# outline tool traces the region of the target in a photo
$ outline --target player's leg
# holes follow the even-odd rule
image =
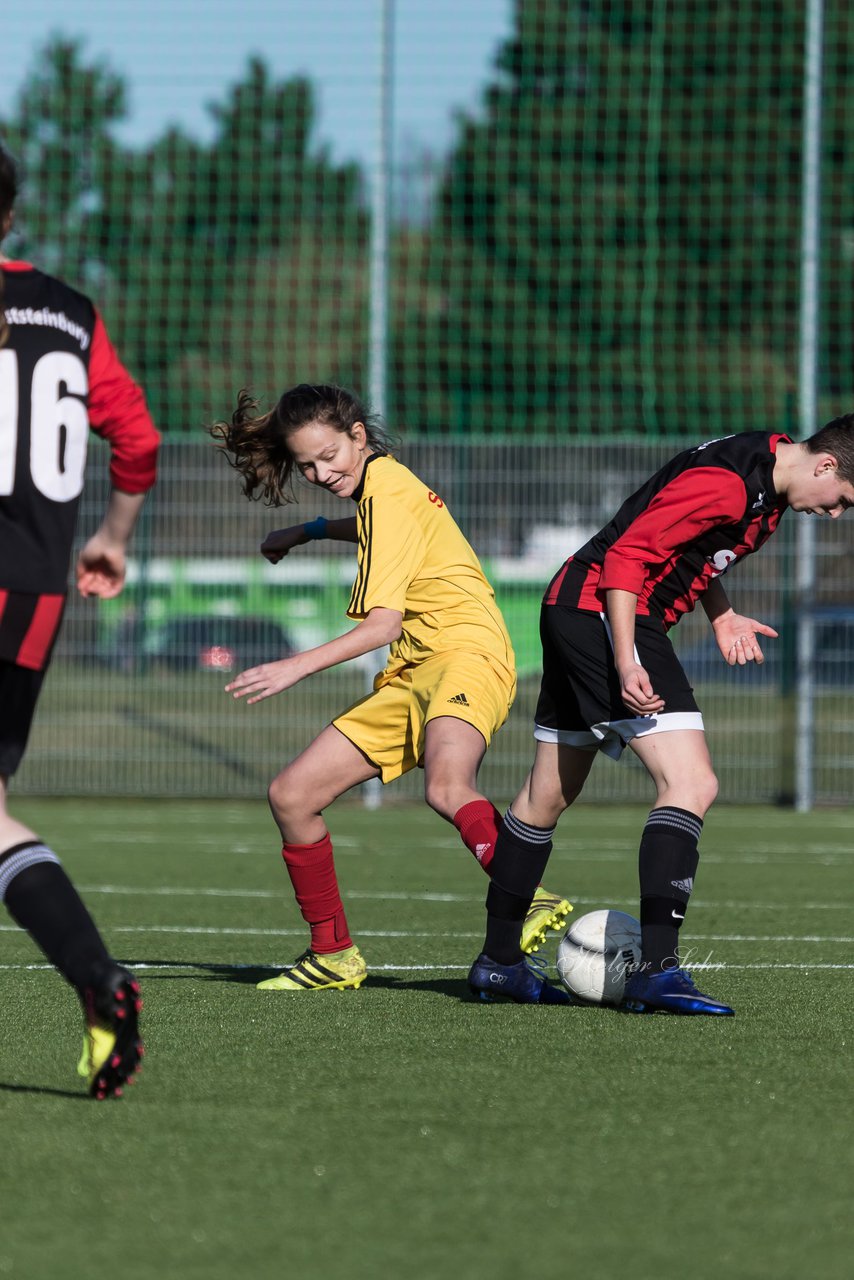
[[[448,821],[453,821],[456,813],[465,805],[483,798],[477,787],[477,776],[487,745],[482,733],[470,723],[449,714],[432,718],[425,727],[423,761],[425,780],[425,798],[430,806]]]
[[[424,768],[425,772],[425,797],[433,809],[456,826],[464,843],[487,874],[492,878],[495,847],[503,821],[498,809],[477,789],[477,775],[486,747],[483,737],[473,726],[455,717],[441,716],[428,722],[425,732]],[[548,930],[561,928],[572,907],[568,900],[537,884],[523,922],[521,942],[522,950],[527,953],[536,951],[545,939]]]
[[[425,770],[425,792],[428,803],[456,827],[463,842],[489,876],[502,815],[477,786],[477,774],[484,754],[494,734],[506,720],[516,690],[514,673],[478,654],[458,651],[423,662],[412,677],[410,723]],[[529,951],[537,949],[549,928],[559,928],[571,908],[568,901],[540,886],[524,928],[523,947]]]
[[[536,890],[551,849],[551,840],[559,815],[575,800],[585,782],[600,744],[588,726],[609,716],[611,691],[608,666],[610,652],[603,623],[597,615],[543,605],[540,618],[540,633],[543,655],[543,671],[535,718],[536,757],[530,774],[504,818],[496,844],[493,879],[487,899],[488,925],[485,951],[494,961],[517,962],[519,939],[516,926],[521,917],[527,936],[529,912],[538,910]]]
[[[685,918],[699,861],[698,845],[704,818],[717,793],[717,782],[702,729],[653,732],[634,738],[629,744],[648,771],[656,787],[656,802],[647,819],[639,849],[640,912],[642,935],[641,969],[628,980],[625,999],[628,1007],[640,1012],[648,1008],[671,1012],[731,1014],[732,1009],[698,992],[680,963],[678,952],[679,931]]]
[[[486,739],[478,728],[462,719],[447,715],[442,715],[428,721],[424,730],[423,764],[426,801],[437,813],[455,826],[466,846],[485,871],[490,867],[500,815],[497,809],[477,788],[477,775],[487,747]]]
[[[433,809],[453,824],[483,870],[491,877],[495,846],[503,818],[495,806],[477,788],[477,773],[487,746],[479,731],[465,721],[449,716],[440,716],[428,722],[425,732],[424,768],[425,772],[425,797]],[[568,900],[538,884],[523,924],[521,945],[524,952],[535,952],[545,939],[548,930],[561,928],[572,907]]]
[[[677,953],[678,932],[684,918],[698,862],[698,843],[705,814],[717,794],[717,783],[706,744],[702,718],[691,687],[667,634],[656,619],[638,616],[635,627],[635,644],[638,657],[657,693],[664,699],[665,711],[657,716],[611,719],[610,726],[641,760],[656,786],[656,803],[647,821],[640,846],[639,863],[643,949],[641,968],[626,983],[626,1007],[640,1009],[649,1006],[672,1012],[728,1014],[733,1010],[700,994],[679,964]]]
[[[484,797],[477,784],[478,771],[490,741],[506,719],[515,693],[515,674],[478,654],[457,651],[433,656],[413,671],[410,689],[409,730],[425,774],[425,795],[428,805],[456,827],[465,845],[487,873],[491,862],[500,815],[494,805]]]
[[[513,673],[478,654],[456,651],[427,661],[413,674],[410,722],[424,763],[426,799],[431,806],[456,827],[464,843],[487,874],[492,875],[491,865],[502,815],[477,787],[477,774],[488,743],[507,718],[516,688]],[[523,929],[523,949],[536,951],[550,928],[559,929],[572,907],[566,899],[538,886]]]
[[[586,782],[599,743],[588,727],[608,714],[610,693],[605,633],[599,616],[544,605],[539,619],[543,653],[543,672],[535,719],[536,755],[531,773],[504,818],[497,839],[487,903],[487,928],[483,951],[469,974],[469,986],[486,999],[491,986],[500,984],[502,972],[512,984],[525,966],[521,959],[522,945],[532,914],[538,910],[537,889],[549,856],[555,825],[561,813],[573,802]],[[584,692],[586,704],[579,699],[579,688]],[[530,1001],[524,990],[518,999]],[[573,674],[577,667],[581,673],[576,681]]]
[[[520,824],[533,832],[533,843],[537,844],[546,830],[554,830],[560,815],[580,793],[596,752],[583,750],[576,755],[573,748],[564,746],[557,749],[558,763],[556,791],[550,798],[545,790],[550,773],[546,770],[532,771],[519,795],[508,810],[501,831],[503,858],[505,845],[509,849],[511,845],[511,829],[515,829],[515,843],[525,845],[525,833]],[[522,951],[527,954],[536,952],[545,941],[549,931],[563,932],[569,914],[573,908],[567,899],[550,892],[543,884],[537,884],[524,918],[520,941]],[[545,749],[542,754],[544,762],[550,753]],[[547,748],[554,744],[537,744]]]
[[[640,843],[639,858],[640,905],[643,939],[642,963],[649,972],[678,967],[677,948],[680,928],[685,916],[699,861],[699,841],[705,815],[716,795],[717,785],[704,733],[700,729],[657,733],[635,739],[629,744],[649,773],[656,787],[656,802],[648,817]]]
[[[545,984],[543,977],[524,962],[523,933],[529,913],[537,905],[536,893],[551,851],[552,837],[558,818],[581,792],[595,757],[594,752],[552,742],[538,741],[533,768],[506,814],[498,835],[487,897],[487,926],[483,949],[469,973],[469,987],[484,1000],[502,996],[525,1003],[569,1003],[568,995]]]
[[[508,809],[498,835],[490,885],[487,894],[487,931],[483,951],[500,963],[514,963],[519,960],[521,927],[530,908],[550,856],[553,834],[559,817],[580,794],[595,758],[594,752],[559,743],[538,741],[533,766],[519,793]]]
[[[54,852],[35,832],[7,812],[7,787],[24,754],[43,674],[0,662],[0,879],[0,898],[15,921],[27,931],[51,963],[78,993],[86,1022],[86,1036],[79,1071],[87,1077],[93,1097],[116,1095],[139,1067],[142,1050],[138,1029],[139,989],[134,977],[112,959],[89,913]]]
[[[7,777],[0,777],[0,897],[17,923],[29,933],[46,956],[72,986],[81,992],[90,984],[92,973],[103,968],[109,962],[110,957],[93,921],[52,849],[41,840],[36,833],[12,817],[6,809]]]
[[[289,991],[358,988],[368,973],[365,962],[351,938],[336,876],[332,843],[323,815],[325,808],[347,790],[380,774],[380,770],[340,730],[331,725],[326,727],[305,751],[279,773],[269,787],[268,799],[283,840],[282,853],[300,911],[310,930],[310,947],[299,960],[276,977],[259,983],[259,989]]]

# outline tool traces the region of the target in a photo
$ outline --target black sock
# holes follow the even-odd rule
[[[702,819],[687,810],[669,806],[651,810],[640,842],[639,861],[640,899],[642,941],[642,963],[646,971],[657,972],[678,966],[677,946],[679,930],[684,918],[699,860],[698,841],[703,825]]]
[[[50,961],[70,984],[82,992],[98,974],[113,963],[93,921],[77,892],[52,851],[40,842],[30,841],[17,845],[0,855],[0,897],[17,923],[28,932]]]
[[[521,939],[522,926],[537,887],[541,880],[551,851],[554,828],[546,829],[533,827],[519,821],[509,808],[498,832],[494,855],[489,868],[490,880],[486,901],[487,913],[487,928],[483,951],[498,964],[512,964],[522,960]]]

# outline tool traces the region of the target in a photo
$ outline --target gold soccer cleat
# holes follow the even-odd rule
[[[367,966],[356,945],[339,952],[319,956],[309,949],[279,975],[256,984],[258,990],[295,991],[334,989],[358,989],[367,976]]]
[[[521,948],[526,953],[536,952],[546,939],[547,931],[552,930],[558,931],[563,928],[566,918],[573,908],[569,901],[550,893],[540,885],[536,890],[522,929]]]

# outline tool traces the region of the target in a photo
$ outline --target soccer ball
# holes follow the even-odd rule
[[[590,1002],[617,1005],[622,1001],[627,976],[641,961],[641,929],[638,921],[626,913],[615,910],[598,910],[587,914],[574,921],[559,945],[556,962],[558,973],[570,993]]]

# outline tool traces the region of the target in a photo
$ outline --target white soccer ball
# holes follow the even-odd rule
[[[622,1001],[627,976],[641,961],[641,928],[638,920],[623,912],[609,909],[591,912],[574,921],[559,944],[556,962],[558,973],[570,993],[590,1002],[617,1005]]]

